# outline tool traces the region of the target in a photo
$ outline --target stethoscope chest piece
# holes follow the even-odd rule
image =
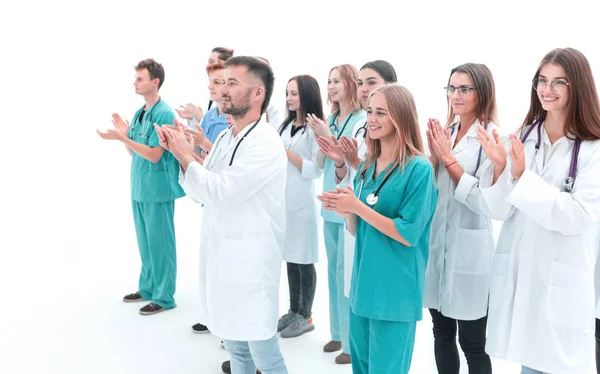
[[[379,197],[373,193],[372,193],[367,196],[366,201],[369,205],[373,206],[374,205],[378,202]]]
[[[570,193],[573,191],[574,183],[574,178],[570,176],[564,180],[563,183],[563,190],[568,193]]]

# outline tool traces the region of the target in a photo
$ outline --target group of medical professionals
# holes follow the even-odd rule
[[[148,315],[175,308],[176,246],[174,227],[174,200],[186,195],[203,206],[200,253],[200,310],[194,332],[220,336],[231,360],[222,364],[223,372],[237,374],[288,374],[277,339],[298,337],[313,330],[312,307],[317,285],[315,265],[319,260],[318,215],[322,217],[327,261],[331,340],[322,347],[325,352],[338,352],[336,364],[351,364],[353,373],[409,373],[417,324],[425,307],[432,318],[435,361],[440,374],[458,374],[460,363],[456,337],[472,374],[492,373],[490,356],[523,365],[521,373],[581,374],[593,365],[595,325],[597,360],[600,364],[600,325],[595,289],[600,220],[600,104],[590,64],[580,51],[570,48],[552,49],[532,71],[530,108],[517,132],[509,134],[499,126],[493,73],[484,64],[466,63],[452,69],[445,87],[449,116],[443,120],[429,118],[423,140],[414,99],[409,89],[400,85],[393,65],[381,59],[365,63],[360,70],[349,64],[335,66],[328,72],[327,97],[330,115],[326,117],[318,80],[306,74],[287,79],[285,118],[270,103],[275,78],[269,62],[262,57],[235,56],[232,49],[214,48],[206,66],[210,99],[207,112],[190,103],[173,110],[158,93],[166,75],[162,66],[150,58],[135,66],[135,91],[146,100],[130,122],[113,113],[114,128],[98,134],[105,139],[121,141],[131,156],[131,204],[142,265],[137,292],[124,296],[124,302],[146,301],[139,314]],[[281,262],[286,261],[290,301],[288,312],[281,316],[278,309]],[[504,222],[496,245],[493,238],[492,219]],[[317,179],[323,178],[323,192],[315,189]]]

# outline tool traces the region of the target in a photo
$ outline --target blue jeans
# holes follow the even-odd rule
[[[224,340],[225,347],[231,356],[231,374],[255,374],[257,367],[264,374],[288,374],[286,366],[278,345],[278,337],[276,335],[270,339],[262,341],[236,341]]]
[[[550,374],[548,373],[547,373],[533,369],[530,368],[525,366],[522,366],[522,369],[521,374]]]

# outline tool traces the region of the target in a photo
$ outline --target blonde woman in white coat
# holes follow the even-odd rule
[[[486,351],[492,356],[521,364],[523,373],[581,374],[592,370],[595,307],[594,292],[594,270],[597,253],[596,239],[600,214],[600,105],[589,63],[583,54],[574,48],[552,50],[543,59],[534,75],[530,109],[519,133],[510,135],[510,148],[508,152],[498,137],[491,138],[479,127],[480,139],[484,150],[494,165],[494,171],[480,181],[492,186],[481,190],[493,217],[504,221],[493,262]]]
[[[487,315],[491,266],[494,247],[491,221],[481,194],[478,177],[484,169],[491,166],[482,149],[477,136],[477,125],[482,124],[490,131],[495,128],[496,112],[495,86],[491,71],[484,64],[466,63],[451,70],[446,90],[449,109],[445,130],[436,119],[429,119],[427,134],[431,155],[430,159],[436,172],[436,180],[439,190],[438,200],[431,227],[430,249],[425,282],[424,307],[429,309],[433,321],[434,349],[437,367],[439,374],[459,374],[460,365],[456,336],[464,353],[471,373],[492,374],[491,361],[485,351]]]
[[[314,134],[307,125],[306,118],[309,113],[324,120],[323,108],[318,81],[309,75],[299,75],[290,79],[286,89],[287,117],[278,130],[285,145],[288,161],[286,192],[286,220],[288,225],[282,259],[287,262],[287,268],[290,298],[289,312],[280,318],[278,326],[282,338],[291,338],[299,336],[314,329],[312,322],[312,308],[316,287],[316,273],[314,264],[318,261],[318,209],[314,181],[322,175],[322,170],[316,161],[319,150]]]

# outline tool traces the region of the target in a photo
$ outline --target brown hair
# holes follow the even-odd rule
[[[413,96],[409,90],[402,86],[394,83],[394,84],[385,85],[373,90],[369,98],[369,106],[371,100],[374,95],[379,94],[383,96],[388,108],[388,114],[395,129],[394,150],[394,161],[391,169],[387,172],[389,173],[397,166],[403,168],[407,164],[416,156],[423,155],[423,144],[419,126],[416,106]],[[362,165],[360,172],[363,179],[367,170],[374,164],[381,153],[381,147],[380,140],[372,139],[367,131],[366,141],[368,152]]]
[[[559,48],[551,51],[543,58],[533,78],[539,78],[541,68],[547,64],[553,64],[561,66],[565,72],[568,83],[569,97],[567,120],[564,130],[565,137],[570,133],[583,140],[593,140],[600,139],[600,104],[591,68],[587,59],[580,51],[572,48]],[[527,126],[546,115],[546,111],[543,109],[536,90],[532,87],[531,92],[530,108],[522,125],[521,131]]]
[[[221,60],[217,60],[217,62],[211,64],[207,64],[206,69],[207,74],[210,74],[213,70],[224,69],[225,69],[224,63],[225,62]]]
[[[212,49],[212,52],[214,52],[218,53],[218,59],[224,62],[225,61],[234,56],[234,51],[235,50],[222,47],[216,47]]]
[[[476,117],[484,127],[491,122],[498,124],[495,90],[495,86],[492,74],[488,67],[484,64],[472,63],[465,63],[452,69],[448,81],[448,85],[450,85],[450,80],[453,74],[458,73],[463,73],[467,74],[473,83],[474,88],[478,96],[478,101],[476,109],[477,113]],[[448,116],[446,126],[453,125],[456,116],[450,103],[450,97],[447,97],[448,107]]]
[[[158,78],[159,80],[158,89],[160,89],[164,81],[165,77],[165,72],[163,66],[159,63],[152,59],[146,59],[139,62],[135,67],[136,71],[147,69],[149,73],[150,79],[153,80]]]
[[[341,80],[346,90],[347,95],[349,95],[349,100],[353,111],[361,108],[360,98],[358,92],[358,70],[355,66],[349,64],[339,65],[331,69],[329,75],[332,71],[337,69],[339,71]],[[332,102],[328,92],[327,102],[331,107],[331,112],[334,113],[338,112],[340,110],[338,102]]]

